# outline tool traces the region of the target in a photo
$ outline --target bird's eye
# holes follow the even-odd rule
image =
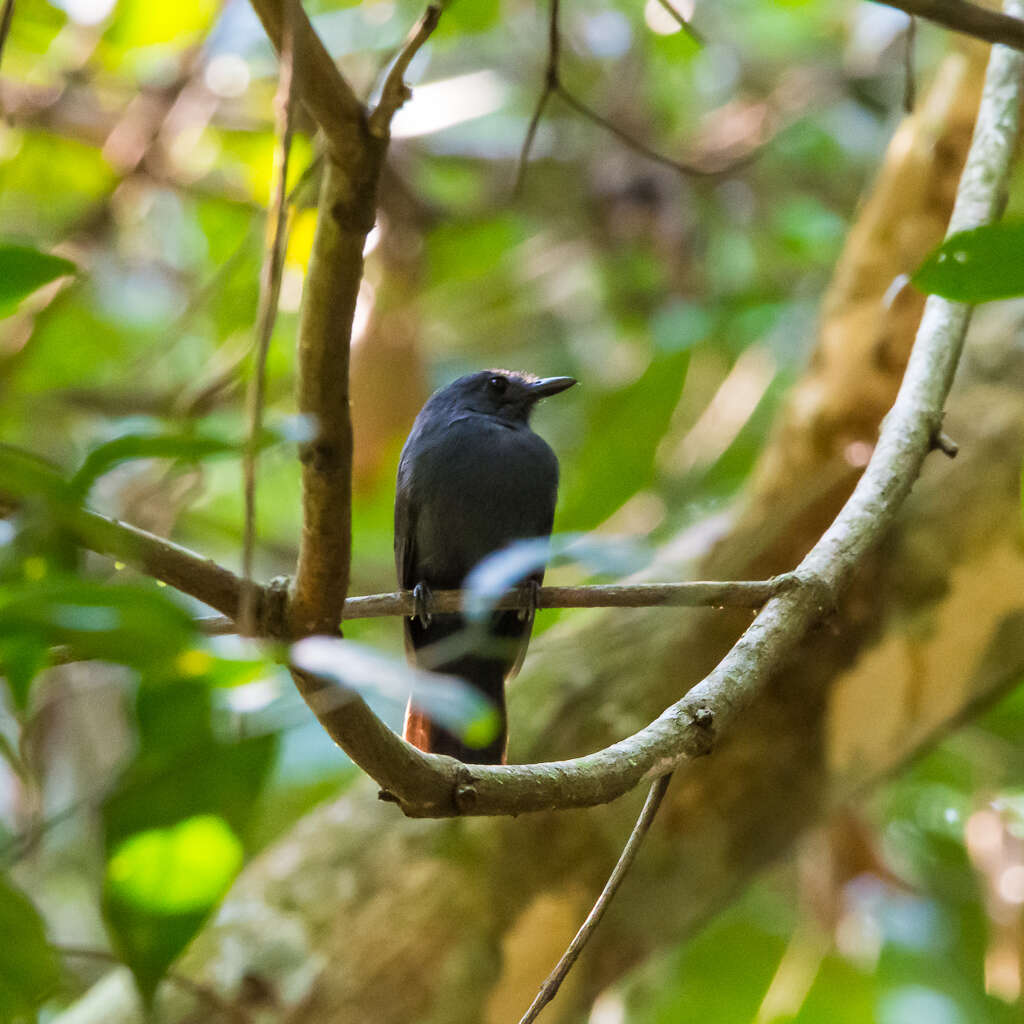
[[[508,379],[502,376],[496,375],[489,378],[488,382],[488,386],[491,391],[497,394],[501,394],[504,393],[508,385]]]

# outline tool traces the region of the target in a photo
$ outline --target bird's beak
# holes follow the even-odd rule
[[[566,376],[560,376],[541,379],[533,382],[529,386],[529,390],[532,397],[537,400],[557,394],[567,389],[577,383],[576,379]]]

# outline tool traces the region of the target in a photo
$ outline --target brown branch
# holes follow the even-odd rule
[[[688,34],[698,45],[702,46],[706,45],[706,41],[704,37],[670,2],[670,0],[658,0],[661,7],[676,21],[680,28]]]
[[[317,228],[305,286],[299,329],[297,394],[299,411],[315,428],[315,436],[302,447],[303,523],[289,618],[291,635],[298,637],[316,633],[336,635],[347,591],[350,566],[352,433],[349,393],[349,343],[362,273],[365,239],[375,220],[377,186],[386,143],[366,134],[358,158],[344,166],[327,159],[321,190]]]
[[[597,124],[631,148],[650,159],[672,169],[685,176],[711,177],[727,173],[751,160],[760,147],[720,168],[706,169],[672,159],[641,142],[618,127],[578,99],[566,89],[561,80],[561,42],[559,22],[560,10],[559,0],[550,0],[548,29],[548,51],[543,88],[536,103],[518,159],[513,195],[519,196],[523,188],[529,157],[540,121],[551,95],[556,94],[580,114]],[[702,39],[672,6],[665,0],[659,0],[662,4],[694,38],[703,43]]]
[[[199,600],[226,615],[235,615],[238,609],[242,580],[234,573],[215,562],[170,541],[133,526],[103,516],[86,508],[65,510],[64,524],[83,547],[118,560]],[[265,588],[257,587],[256,607],[262,612]]]
[[[916,16],[910,15],[905,35],[903,59],[904,71],[904,88],[903,105],[905,113],[912,114],[914,110],[916,101],[916,77],[915,58],[917,27]]]
[[[295,18],[294,63],[298,70],[294,88],[310,115],[322,129],[334,158],[345,163],[358,154],[365,125],[365,109],[347,81],[342,75],[314,29],[300,4],[296,3]],[[252,4],[274,48],[280,55],[284,34],[284,0],[252,0]]]
[[[601,127],[629,148],[655,162],[669,168],[686,177],[713,178],[728,174],[750,163],[760,154],[763,144],[755,146],[749,151],[716,167],[702,167],[695,164],[675,160],[649,146],[619,127],[579,99],[559,83],[555,91],[564,102],[583,116]]]
[[[6,42],[9,34],[13,19],[15,0],[4,0],[2,11],[0,11],[0,62],[2,62],[2,58]]]
[[[660,584],[587,585],[568,587],[542,587],[537,592],[536,607],[542,609],[674,607],[734,607],[756,609],[781,592],[800,583],[793,574],[784,574],[765,581],[695,581]],[[393,616],[413,616],[417,610],[413,591],[403,591],[351,597],[345,600],[342,618],[347,620]],[[465,606],[465,593],[459,590],[432,591],[430,610],[441,613],[462,611]],[[213,617],[199,620],[200,627],[210,636],[235,633],[238,627],[232,618]],[[511,589],[492,605],[497,610],[518,610],[527,608],[523,591]]]
[[[949,29],[992,43],[1000,43],[1018,50],[1024,50],[1024,21],[1017,17],[991,10],[963,0],[876,0],[881,3],[901,10],[912,16],[919,16]]]
[[[278,88],[275,100],[278,144],[275,151],[271,208],[268,217],[267,239],[261,268],[256,333],[256,357],[248,395],[249,427],[243,462],[244,490],[244,519],[242,573],[244,582],[237,619],[243,633],[251,635],[256,629],[256,604],[259,594],[253,585],[252,572],[256,533],[256,473],[265,399],[266,362],[278,307],[287,232],[287,183],[293,124],[293,90],[295,66],[294,29],[299,0],[283,0],[285,7],[283,25]]]
[[[672,777],[670,773],[656,780],[652,786],[636,823],[609,878],[587,917],[556,966],[541,986],[535,999],[518,1024],[532,1024],[546,1005],[555,997],[562,983],[596,929],[613,897],[616,893],[635,859],[640,847],[652,824]]]
[[[442,12],[440,4],[433,3],[428,6],[400,49],[385,80],[378,105],[369,116],[369,131],[378,138],[387,138],[393,116],[411,95],[411,91],[404,81],[404,76],[412,60],[436,28]]]

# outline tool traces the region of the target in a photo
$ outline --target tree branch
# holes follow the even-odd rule
[[[295,66],[294,32],[299,0],[283,0],[285,7],[283,25],[278,88],[275,100],[278,144],[275,151],[271,207],[268,213],[267,238],[261,269],[256,331],[256,357],[248,395],[249,427],[243,462],[245,517],[244,521],[242,571],[244,583],[236,619],[245,634],[251,635],[257,630],[256,605],[259,593],[253,585],[253,561],[256,537],[256,476],[265,397],[266,362],[277,313],[287,234],[287,179],[292,136],[293,89]]]
[[[876,1],[903,11],[912,16],[919,16],[949,29],[992,43],[999,43],[1018,50],[1024,50],[1024,22],[1020,17],[991,10],[963,0],[876,0]]]
[[[365,129],[365,111],[363,105],[337,67],[311,24],[300,3],[296,0],[294,58],[297,70],[295,89],[310,115],[321,128],[334,158],[346,163],[361,146],[360,136]],[[252,0],[252,4],[272,44],[279,54],[282,50],[284,34],[284,0]]]
[[[393,63],[384,83],[379,103],[369,116],[369,131],[379,138],[386,138],[394,115],[411,95],[411,91],[404,81],[404,76],[412,60],[436,28],[442,12],[441,4],[431,3],[426,9],[418,22],[411,31]]]
[[[801,584],[773,598],[710,675],[644,729],[598,752],[568,761],[522,766],[471,766],[412,750],[380,724],[360,700],[344,695],[351,714],[321,720],[352,758],[383,786],[408,815],[499,814],[591,805],[612,800],[641,782],[657,778],[710,749],[716,734],[727,728],[794,652],[811,626],[829,611],[861,561],[892,523],[931,449],[962,347],[970,308],[933,296],[928,299],[899,395],[882,425],[876,449],[852,496],[795,572]],[[1018,129],[1021,57],[1006,48],[993,49],[974,137],[959,187],[949,233],[989,223],[1001,209]],[[317,699],[325,700],[330,685],[323,682]]]
[[[89,509],[68,509],[63,516],[63,522],[82,546],[97,553],[112,557],[199,600],[224,614],[234,616],[238,610],[242,581],[237,575],[213,561],[172,542],[141,529],[103,516]],[[257,615],[262,615],[266,600],[266,587],[254,584]]]
[[[771,598],[799,582],[794,575],[786,573],[765,581],[696,581],[656,584],[585,585],[568,587],[543,587],[538,590],[535,607],[542,609],[673,607],[719,607],[760,608]],[[413,591],[403,590],[397,592],[348,597],[343,608],[343,620],[396,616],[412,617],[417,611]],[[431,611],[442,613],[463,611],[465,605],[465,593],[460,590],[444,590],[431,593]],[[509,590],[493,604],[495,610],[524,610],[528,607],[522,590]],[[228,617],[199,620],[205,631],[212,635],[229,634],[237,631],[236,621]]]
[[[366,134],[358,159],[345,166],[328,159],[321,188],[317,226],[305,287],[299,328],[297,397],[299,410],[314,426],[316,436],[302,447],[303,518],[298,561],[289,614],[291,635],[299,637],[318,632],[336,636],[348,587],[351,540],[351,492],[352,430],[349,397],[349,354],[350,336],[362,274],[364,241],[375,220],[377,184],[385,143]]]
[[[607,882],[583,924],[554,969],[541,986],[535,999],[518,1024],[532,1024],[546,1005],[555,997],[561,985],[599,924],[609,904],[621,885],[632,864],[660,806],[672,777],[670,773],[655,781],[649,792],[639,817]]]
[[[14,0],[4,0],[3,8],[0,11],[0,61],[2,61],[3,53],[13,19],[14,9]]]

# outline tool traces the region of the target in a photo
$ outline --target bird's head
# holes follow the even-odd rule
[[[571,376],[540,378],[519,372],[497,369],[489,369],[461,377],[444,389],[445,396],[450,399],[455,410],[493,416],[511,424],[524,424],[528,422],[531,411],[539,400],[560,393],[577,383]]]

